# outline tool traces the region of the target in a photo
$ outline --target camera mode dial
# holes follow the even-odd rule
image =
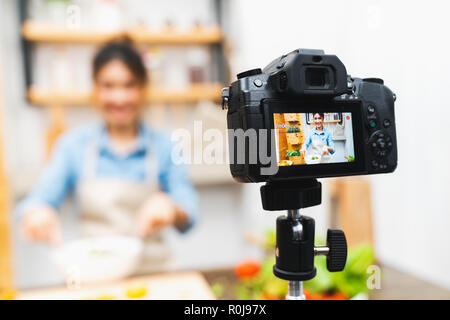
[[[372,152],[375,156],[379,158],[383,158],[387,156],[390,152],[392,150],[393,144],[392,139],[389,134],[386,133],[381,131],[377,131],[379,132],[374,133],[370,139],[369,142],[370,147]]]
[[[257,69],[253,69],[242,72],[238,74],[237,73],[237,78],[240,79],[255,75],[262,74],[262,70],[259,68],[255,68]]]

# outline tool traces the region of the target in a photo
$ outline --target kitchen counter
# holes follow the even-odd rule
[[[450,291],[401,271],[386,266],[382,268],[381,283],[381,289],[375,289],[369,292],[369,299],[377,300],[404,299],[446,299],[444,300],[450,299]],[[220,299],[237,299],[233,292],[233,287],[236,283],[236,278],[232,270],[227,269],[203,272],[203,274],[210,285],[219,282],[224,285],[224,295]]]
[[[200,272],[170,272],[162,274],[134,277],[107,284],[84,286],[80,289],[68,289],[63,287],[27,290],[22,290],[16,298],[21,299],[129,299],[126,293],[128,288],[145,287],[148,292],[139,299],[216,299],[210,287],[216,283],[221,283],[225,289],[220,299],[235,300],[236,298],[233,289],[237,282],[236,276],[231,268],[223,269],[208,270]],[[375,289],[369,292],[369,299],[379,300],[402,299],[450,299],[450,291],[418,278],[390,267],[382,267],[381,289]]]
[[[87,300],[91,299],[98,300],[131,299],[150,299],[163,300],[167,299],[186,300],[210,300],[215,298],[208,284],[203,276],[197,272],[175,272],[169,273],[132,277],[118,281],[108,283],[84,285],[70,284],[71,286],[28,290],[23,290],[18,293],[17,299],[46,300]]]

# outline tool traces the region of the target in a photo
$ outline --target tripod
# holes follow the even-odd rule
[[[302,180],[270,181],[261,187],[261,197],[264,210],[274,211],[279,210],[287,210],[287,216],[278,216],[276,224],[276,262],[273,268],[274,275],[288,281],[288,293],[285,299],[292,300],[304,300],[302,281],[310,280],[315,277],[314,256],[324,254],[327,258],[327,269],[331,272],[342,271],[345,266],[347,255],[347,245],[345,236],[342,230],[329,229],[327,233],[327,246],[314,246],[315,226],[314,219],[300,214],[300,209],[321,204],[321,184],[315,179],[300,179]]]

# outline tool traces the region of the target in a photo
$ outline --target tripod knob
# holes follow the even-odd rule
[[[332,229],[328,229],[327,236],[327,244],[329,251],[327,255],[327,267],[328,271],[333,272],[342,271],[345,267],[347,256],[347,244],[345,235],[342,230]]]

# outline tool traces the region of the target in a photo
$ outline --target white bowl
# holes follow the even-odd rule
[[[86,238],[73,241],[58,248],[53,253],[53,258],[55,262],[60,268],[66,277],[71,277],[71,281],[78,281],[83,283],[100,282],[120,279],[129,276],[135,272],[140,264],[143,248],[143,243],[139,238],[120,236],[111,236],[109,237],[100,237]]]
[[[283,162],[287,164],[283,166],[289,166],[293,165],[293,162],[290,160],[281,160],[283,161],[280,161],[278,165],[280,166],[280,163]]]
[[[319,164],[321,161],[321,155],[313,154],[307,154],[305,157],[305,162],[308,164]],[[311,158],[315,157],[318,158],[313,160],[313,159]]]

